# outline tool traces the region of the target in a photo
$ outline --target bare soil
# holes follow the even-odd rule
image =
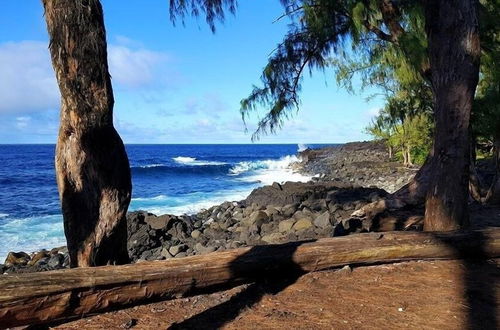
[[[54,327],[60,329],[218,329],[400,329],[500,329],[500,259],[483,262],[462,260],[456,261],[416,261],[392,264],[349,268],[307,274],[299,278],[289,278],[241,286],[216,293],[153,303],[84,318]],[[471,210],[471,222],[474,228],[481,228],[500,225],[500,208],[472,205]]]
[[[307,274],[295,280],[283,280],[275,282],[240,286],[233,289],[217,293],[154,303],[85,318],[59,326],[55,329],[115,329],[119,328],[150,329],[276,329],[286,327],[291,329],[498,329],[500,314],[500,281],[500,270],[497,261],[478,263],[463,261],[415,261],[403,263],[327,271]]]

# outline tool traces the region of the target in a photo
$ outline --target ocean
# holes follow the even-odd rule
[[[126,146],[131,166],[133,185],[132,201],[128,211],[145,210],[157,214],[173,214],[194,213],[202,209],[224,202],[245,199],[254,188],[275,182],[294,181],[307,181],[311,178],[293,172],[289,167],[290,163],[297,161],[296,152],[307,147],[303,145],[264,145],[260,144],[238,145],[130,145]],[[9,251],[23,251],[28,252],[65,245],[62,220],[54,170],[55,145],[0,145],[0,264]],[[308,145],[308,147],[321,147],[326,145]]]

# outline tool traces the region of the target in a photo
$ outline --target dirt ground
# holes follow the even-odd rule
[[[485,262],[459,261],[418,261],[325,271],[307,274],[299,278],[283,279],[272,282],[247,285],[216,293],[148,304],[89,317],[57,326],[56,329],[276,329],[386,329],[500,329],[500,259]],[[474,228],[482,228],[490,226],[500,226],[500,208],[471,206],[471,222]]]
[[[478,263],[463,261],[419,261],[310,273],[295,280],[278,281],[273,283],[246,285],[218,293],[149,304],[86,318],[61,325],[55,329],[220,329],[276,329],[285,327],[292,329],[496,329],[500,323],[500,290],[500,271],[498,260]]]

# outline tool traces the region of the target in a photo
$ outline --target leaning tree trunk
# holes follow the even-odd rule
[[[431,81],[435,104],[434,108],[436,129],[432,154],[432,177],[426,200],[424,230],[431,231],[460,229],[468,224],[469,141],[468,136],[470,115],[476,86],[478,81],[480,50],[477,11],[477,0],[427,0],[425,4],[426,29],[429,45],[428,49],[431,71]]]
[[[129,164],[123,143],[113,126],[113,94],[107,61],[107,50],[102,8],[98,0],[42,0],[45,10],[45,15],[50,41],[50,52],[61,94],[60,126],[55,159],[58,185],[64,219],[64,227],[72,267],[124,263],[128,261],[126,246],[126,224],[125,217],[131,195],[131,180]]]

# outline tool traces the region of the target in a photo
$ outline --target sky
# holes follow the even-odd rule
[[[259,109],[247,121],[247,132],[239,111],[240,100],[250,94],[253,85],[259,85],[261,72],[271,52],[282,39],[287,30],[287,20],[274,21],[284,12],[278,1],[260,0],[241,0],[235,17],[229,16],[213,35],[203,18],[187,18],[184,25],[178,22],[175,27],[169,19],[168,0],[102,0],[108,43],[108,59],[115,96],[114,125],[127,144],[186,143],[251,143],[251,135],[259,118],[265,114],[265,108]],[[48,51],[48,40],[41,1],[33,0],[1,0],[0,23],[0,144],[23,143],[55,143],[57,136],[60,98]],[[382,99],[365,100],[373,91],[352,95],[336,86],[334,72],[327,70],[305,75],[301,95],[301,106],[278,133],[261,137],[257,143],[338,143],[370,139],[363,131],[382,104]]]

